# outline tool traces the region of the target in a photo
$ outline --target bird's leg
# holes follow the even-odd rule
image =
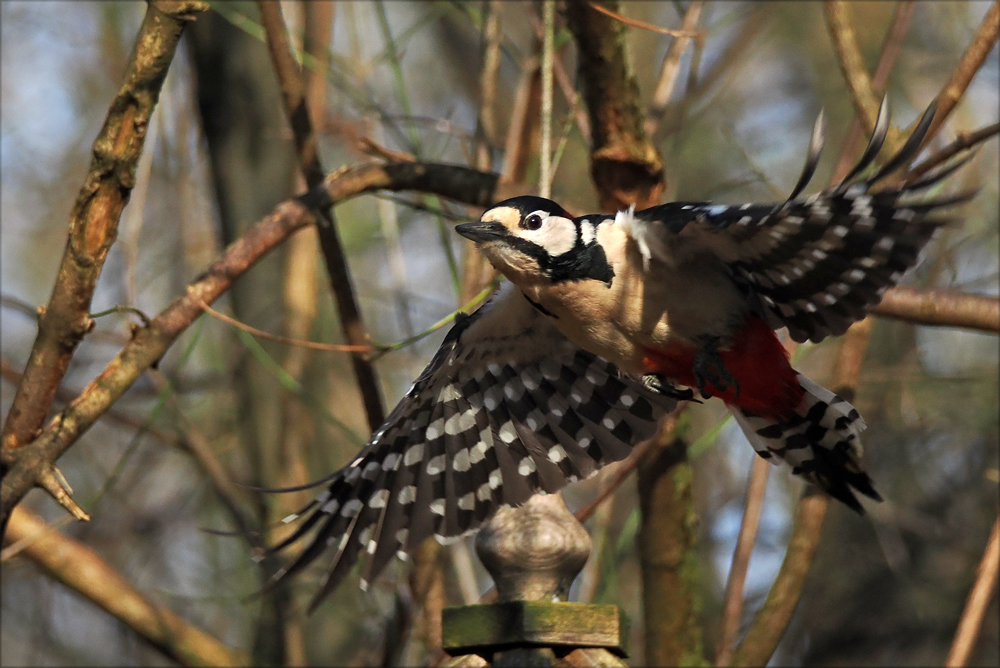
[[[734,401],[739,396],[740,388],[738,380],[730,374],[719,355],[718,350],[720,339],[716,337],[706,337],[703,344],[699,349],[694,360],[693,371],[699,393],[707,399],[713,396],[705,390],[705,382],[711,382],[717,392],[725,392],[731,385],[735,391]]]
[[[694,401],[702,403],[694,398],[694,392],[690,389],[682,389],[669,382],[666,377],[660,374],[654,373],[643,375],[641,379],[642,384],[648,389],[659,394],[681,401]]]

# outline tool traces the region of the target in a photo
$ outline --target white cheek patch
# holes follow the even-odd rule
[[[588,245],[596,238],[596,230],[594,225],[589,221],[582,221],[580,228],[580,233],[583,244]]]
[[[545,216],[544,212],[535,212],[542,216],[544,222],[538,230],[525,230],[521,229],[517,231],[516,235],[543,248],[552,256],[557,256],[572,250],[576,244],[577,236],[576,226],[572,221],[566,218],[557,216]]]

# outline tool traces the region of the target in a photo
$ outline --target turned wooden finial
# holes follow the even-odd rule
[[[447,608],[443,611],[443,648],[454,657],[446,666],[468,668],[491,665],[497,668],[529,666],[608,666],[625,667],[627,622],[617,606],[566,602],[570,585],[586,563],[592,546],[588,533],[570,512],[559,494],[534,496],[521,507],[501,509],[480,531],[476,540],[476,552],[496,583],[498,602]]]
[[[586,530],[569,511],[560,494],[535,495],[521,507],[501,509],[480,531],[475,542],[476,552],[495,582],[499,601],[566,601],[571,582],[583,568],[591,552],[592,542]]]

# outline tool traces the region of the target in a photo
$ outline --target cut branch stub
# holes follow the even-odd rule
[[[645,120],[640,101],[639,87],[628,63],[625,45],[625,25],[594,9],[586,2],[571,2],[566,5],[567,22],[575,38],[578,55],[578,71],[592,126],[592,177],[598,190],[601,210],[614,211],[636,204],[640,208],[657,204],[665,186],[662,158],[647,137],[644,128]],[[617,13],[617,3],[605,2],[601,5]]]
[[[570,585],[587,561],[591,550],[591,541],[587,532],[568,510],[560,494],[536,495],[521,507],[502,509],[479,531],[475,543],[477,555],[495,580],[499,601],[541,601],[566,600]]]

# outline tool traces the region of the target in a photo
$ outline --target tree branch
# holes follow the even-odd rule
[[[959,668],[967,664],[980,632],[984,615],[991,598],[996,592],[998,577],[998,561],[1000,561],[1000,518],[994,524],[981,561],[978,567],[976,580],[970,592],[951,648],[944,664],[947,668]]]
[[[801,595],[803,586],[817,548],[828,505],[828,498],[820,493],[802,498],[797,512],[785,558],[762,609],[756,616],[750,629],[733,655],[731,666],[762,666],[768,662],[783,634]]]
[[[847,3],[840,0],[828,0],[824,5],[824,11],[837,59],[849,88],[858,116],[863,120],[866,131],[870,134],[875,127],[880,100],[875,91],[860,51],[855,32],[848,13]]]
[[[996,135],[1000,132],[1000,123],[995,123],[970,133],[960,132],[954,141],[927,158],[907,173],[903,179],[907,182],[914,181],[927,172],[963,151],[970,149]]]
[[[632,450],[628,456],[617,465],[609,479],[595,498],[574,513],[575,518],[582,523],[588,520],[594,513],[608,498],[614,494],[621,485],[639,465],[647,450],[654,446],[664,448],[673,442],[678,417],[688,404],[679,402],[677,408],[665,419],[660,423],[657,434],[651,439],[638,443]]]
[[[971,82],[996,44],[1000,35],[1000,0],[997,0],[991,5],[971,42],[966,49],[961,60],[949,80],[942,89],[937,98],[938,108],[924,140],[925,145],[933,137],[955,108]]]
[[[750,560],[756,540],[770,466],[768,461],[760,457],[754,457],[746,498],[745,507],[725,593],[720,636],[715,666],[728,666],[733,656],[733,648],[742,619],[744,586]]]
[[[680,69],[680,61],[692,37],[698,37],[699,33],[695,30],[700,17],[703,4],[700,0],[695,0],[689,4],[682,21],[681,31],[690,33],[691,37],[677,35],[668,49],[661,66],[659,77],[650,106],[650,116],[657,118],[661,117],[666,109],[677,81]],[[655,120],[648,123],[647,131],[652,135],[655,130]]]
[[[50,527],[38,516],[23,507],[15,509],[11,516],[5,540],[9,546],[22,541],[24,546],[18,553],[29,559],[49,575],[92,602],[162,651],[168,657],[184,666],[243,666],[249,664],[249,657],[244,653],[225,646],[213,637],[193,626],[169,609],[150,600],[135,588],[119,573],[90,548]]]
[[[595,9],[596,3],[571,2],[566,5],[566,16],[577,46],[579,78],[591,121],[592,142],[591,151],[591,173],[598,191],[601,210],[612,212],[635,204],[640,208],[657,204],[665,186],[662,159],[656,148],[649,140],[644,129],[645,120],[640,101],[638,84],[627,63],[624,24]],[[602,6],[617,14],[617,2],[605,2]]]
[[[916,4],[907,0],[900,0],[897,4],[889,29],[884,39],[878,63],[871,84],[874,93],[882,94],[887,87],[889,75],[902,49],[902,42],[910,27]],[[840,154],[836,163],[831,183],[839,183],[851,168],[856,156],[854,147],[861,136],[862,126],[859,115],[856,111],[845,140],[841,146]]]
[[[317,153],[317,138],[308,111],[305,84],[301,70],[292,56],[287,33],[279,2],[272,0],[260,0],[258,4],[263,24],[266,30],[268,46],[280,84],[283,98],[295,140],[299,161],[309,188],[314,188],[322,182],[324,173]],[[346,257],[330,210],[325,216],[318,228],[320,243],[337,306],[343,333],[351,346],[366,346],[367,339]],[[351,355],[352,365],[372,432],[376,431],[384,421],[385,413],[377,376],[373,364],[360,355]]]
[[[157,362],[177,338],[202,313],[201,302],[211,304],[230,288],[234,280],[294,232],[318,220],[312,209],[330,208],[333,204],[363,193],[378,190],[415,190],[437,194],[483,208],[494,201],[498,177],[459,166],[430,163],[404,163],[400,164],[369,164],[345,168],[327,177],[320,186],[297,198],[283,202],[270,214],[250,229],[247,234],[230,244],[202,276],[188,286],[186,294],[177,298],[133,338],[108,365],[60,414],[53,418],[34,441],[10,453],[7,463],[9,469],[0,486],[0,509],[5,517],[65,450],[71,446],[128,388],[150,366]]]
[[[1000,332],[1000,298],[939,290],[919,290],[907,287],[896,287],[887,291],[878,305],[871,309],[871,313],[903,320],[917,324],[965,328],[991,332]]]
[[[599,2],[589,1],[590,8],[608,16],[615,20],[630,26],[680,38],[693,38],[699,36],[696,30],[692,27],[685,25],[679,30],[664,28],[660,26],[629,18],[617,12],[611,10],[604,7]]]
[[[17,450],[29,444],[44,421],[76,347],[95,324],[88,314],[95,287],[108,252],[115,239],[120,216],[135,184],[135,174],[150,119],[185,24],[208,7],[205,3],[195,0],[149,3],[132,52],[121,87],[111,103],[103,126],[93,144],[93,156],[88,174],[70,214],[68,239],[48,305],[40,315],[38,331],[21,382],[18,387],[0,437],[3,471],[5,475]],[[79,517],[82,512],[71,502],[67,507]],[[59,494],[64,504],[69,497]],[[39,469],[36,481],[43,475]],[[6,522],[6,511],[0,521]]]
[[[870,135],[874,131],[880,104],[880,99],[865,65],[849,15],[848,3],[841,0],[828,0],[823,6],[834,51],[852,97],[856,111],[856,116],[863,124],[866,133]],[[900,132],[895,126],[890,126],[886,144],[892,149],[899,144]]]
[[[799,505],[785,557],[762,608],[755,617],[749,630],[734,652],[730,666],[762,666],[768,663],[786,629],[800,598],[805,581],[821,538],[823,525],[830,498],[810,486]],[[835,369],[835,376],[832,383],[835,392],[849,401],[853,399],[871,334],[872,318],[868,317],[851,326],[843,337]]]

